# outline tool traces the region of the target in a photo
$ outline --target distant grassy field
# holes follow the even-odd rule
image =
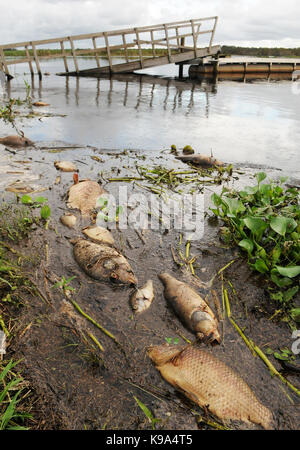
[[[37,52],[38,56],[48,56],[56,54],[60,54],[63,52],[59,49],[38,49]],[[17,57],[26,56],[25,50],[17,50],[12,49],[8,50],[4,50],[5,56],[10,56]],[[124,50],[111,50],[111,54],[114,56],[125,56]],[[158,48],[155,49],[156,55],[161,56],[167,54],[167,49]],[[139,54],[138,49],[128,49],[127,52],[128,56],[138,56]],[[142,49],[143,56],[152,56],[152,49]],[[106,51],[102,51],[97,54],[100,56],[105,56],[107,55]],[[71,49],[65,49],[64,52],[71,55]],[[94,53],[91,52],[90,54],[85,54],[85,56],[94,56]],[[32,50],[29,50],[29,55],[33,56]],[[77,48],[76,51],[79,51],[83,49]]]

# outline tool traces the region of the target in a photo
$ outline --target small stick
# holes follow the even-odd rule
[[[87,332],[87,333],[89,336],[93,341],[99,348],[102,351],[104,351],[104,349],[100,342],[97,339],[91,332]]]
[[[254,349],[256,353],[257,353],[267,366],[269,369],[271,373],[271,375],[275,375],[279,377],[281,381],[287,385],[288,386],[299,396],[300,396],[300,390],[298,389],[294,386],[280,374],[266,356],[258,346],[254,345]]]
[[[255,356],[254,348],[253,344],[249,341],[241,330],[234,320],[230,317],[229,319],[232,324],[236,329],[246,344],[249,348],[253,355]]]
[[[98,328],[105,334],[113,340],[114,340],[120,347],[121,345],[113,334],[112,334],[106,329],[98,323],[82,310],[78,304],[73,300],[69,297],[67,297],[69,300],[73,305],[79,312],[81,314],[88,320],[92,323]]]
[[[229,300],[228,296],[227,289],[224,289],[224,291],[225,302],[227,313],[227,317],[230,318],[231,316],[231,312]]]

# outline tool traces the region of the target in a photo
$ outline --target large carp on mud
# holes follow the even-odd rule
[[[71,241],[74,246],[74,253],[75,259],[81,268],[90,276],[99,280],[109,280],[125,284],[137,284],[137,280],[127,260],[117,249],[105,244],[97,244],[84,239],[79,238]]]
[[[176,345],[174,346],[160,345],[147,348],[148,354],[165,380],[184,393],[190,399],[202,407],[206,407],[215,415],[224,420],[240,420],[246,422],[251,422],[262,425],[266,429],[272,428],[272,412],[262,404],[260,402],[249,387],[238,374],[225,364],[210,353],[201,349],[190,346],[185,347]]]
[[[164,293],[165,296],[177,314],[192,331],[196,332],[197,337],[211,341],[215,340],[220,342],[220,335],[218,329],[218,323],[213,312],[199,294],[185,283],[179,281],[167,273],[161,273],[158,277],[165,286]]]

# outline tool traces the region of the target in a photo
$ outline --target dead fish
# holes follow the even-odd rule
[[[148,355],[156,365],[164,379],[176,388],[182,390],[187,397],[202,407],[207,407],[210,411],[221,419],[226,420],[240,420],[248,423],[251,422],[261,425],[266,429],[272,428],[272,412],[262,404],[260,402],[249,387],[238,374],[225,364],[210,353],[204,350],[190,346],[186,347],[178,346],[154,346],[147,349]]]
[[[98,226],[89,226],[85,228],[82,231],[85,235],[94,241],[98,243],[104,243],[110,245],[114,245],[115,241],[110,231],[105,228]]]
[[[175,158],[182,161],[183,162],[187,163],[191,163],[195,165],[211,167],[214,166],[222,166],[225,164],[212,156],[209,156],[198,154],[195,155],[191,155],[177,156]]]
[[[40,101],[36,101],[38,102],[35,102],[31,105],[38,107],[50,106],[49,105],[49,103],[47,103]]]
[[[100,196],[106,192],[97,182],[89,180],[83,180],[85,181],[75,182],[75,184],[70,187],[68,194],[67,207],[72,208],[79,209],[82,214],[88,214],[92,209],[96,208],[97,204],[97,200]]]
[[[201,339],[205,338],[209,342],[217,339],[219,343],[221,339],[218,329],[218,323],[213,312],[207,304],[198,293],[185,283],[179,281],[167,273],[163,273],[158,276],[164,285],[165,286],[164,293],[165,296],[172,306],[177,314],[192,331],[196,332],[196,335]]]
[[[136,313],[140,313],[149,308],[154,298],[154,291],[153,284],[152,280],[148,280],[145,285],[141,288],[134,292],[130,299],[131,304],[132,308]]]
[[[76,224],[77,218],[73,214],[67,213],[60,217],[60,219],[61,223],[66,226],[70,228],[73,228]]]
[[[68,161],[55,161],[54,164],[55,168],[64,172],[78,172],[78,170],[77,168],[72,162]]]
[[[74,253],[75,259],[81,268],[91,277],[100,280],[110,280],[125,284],[137,284],[137,280],[127,260],[119,251],[112,247],[105,244],[97,244],[84,239],[79,238],[70,242],[74,245]]]
[[[17,193],[30,193],[34,192],[35,189],[32,187],[23,183],[24,182],[16,182],[6,187],[5,190],[6,191]]]
[[[1,144],[13,147],[19,147],[34,146],[34,142],[24,136],[10,135],[12,136],[5,136],[7,137],[0,138],[0,144]]]

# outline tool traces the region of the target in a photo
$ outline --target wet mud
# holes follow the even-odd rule
[[[143,152],[135,150],[124,152],[87,147],[83,148],[64,148],[65,143],[55,142],[47,149],[23,149],[12,155],[1,147],[1,157],[6,159],[6,166],[20,173],[2,173],[1,189],[17,181],[31,186],[34,192],[42,192],[51,207],[51,218],[47,230],[36,228],[18,250],[28,254],[38,253],[40,260],[27,268],[43,296],[30,297],[17,314],[18,331],[8,351],[15,359],[22,358],[21,366],[35,396],[34,412],[36,429],[151,429],[151,424],[135,400],[134,396],[144,403],[160,421],[156,428],[178,430],[207,429],[207,413],[176,390],[163,379],[146,354],[147,346],[164,344],[166,340],[178,338],[180,345],[184,345],[187,339],[195,343],[195,335],[184,326],[166,301],[158,274],[164,271],[187,283],[205,297],[217,317],[218,312],[213,300],[205,286],[199,287],[184,263],[182,267],[174,260],[171,250],[179,247],[180,231],[162,227],[157,230],[111,229],[117,247],[127,259],[138,280],[138,287],[143,286],[149,279],[153,280],[155,297],[150,307],[140,314],[134,314],[130,302],[133,288],[93,279],[83,272],[74,259],[72,239],[82,235],[81,229],[91,224],[91,216],[81,216],[80,211],[66,208],[67,192],[73,182],[72,173],[60,173],[61,183],[54,184],[58,174],[53,164],[57,158],[75,162],[79,170],[79,179],[89,178],[101,182],[102,187],[111,194],[116,194],[120,185],[125,186],[132,192],[151,193],[132,182],[107,182],[110,177],[136,176],[135,163],[143,165],[162,165],[183,170],[187,167],[167,151],[158,150],[145,158]],[[291,346],[291,332],[286,323],[270,319],[277,307],[269,301],[262,278],[252,274],[236,249],[227,249],[219,240],[217,223],[213,223],[206,218],[202,238],[191,242],[190,256],[196,256],[195,273],[205,284],[230,261],[235,260],[224,272],[224,280],[230,281],[238,295],[231,295],[231,312],[244,334],[263,350],[269,347],[276,349]],[[270,372],[261,359],[253,355],[226,316],[220,323],[222,340],[220,345],[196,344],[206,349],[237,372],[247,383],[261,402],[272,411],[276,429],[294,430],[300,427],[300,412],[299,397]],[[54,277],[63,277],[75,277],[70,284],[75,290],[72,297],[82,310],[116,337],[117,343],[79,314],[60,289],[52,289]],[[228,182],[228,187],[250,184],[256,169],[242,167]],[[64,212],[71,212],[77,216],[76,226],[70,230],[58,220]],[[232,429],[261,429],[259,425],[231,422],[226,425]],[[223,186],[210,184],[205,195],[205,211],[209,206],[209,197],[214,190],[219,192]],[[82,331],[92,333],[103,346],[103,352],[93,342],[84,340]],[[217,276],[212,285],[221,300],[221,279]],[[15,193],[5,191],[1,201],[15,202]],[[299,376],[287,373],[286,378],[300,389]],[[279,177],[280,171],[266,170],[270,176]],[[273,365],[281,371],[280,363],[272,358]],[[209,419],[222,423],[209,414]]]

